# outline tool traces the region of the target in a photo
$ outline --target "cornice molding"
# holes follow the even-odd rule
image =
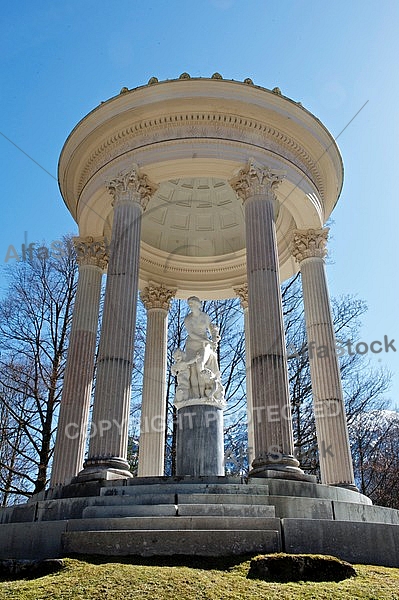
[[[173,273],[180,274],[191,274],[194,278],[197,274],[202,276],[206,275],[211,276],[212,274],[217,275],[221,273],[226,273],[240,271],[246,267],[246,261],[245,254],[240,260],[233,263],[224,264],[213,261],[217,266],[213,268],[209,266],[205,266],[203,262],[201,265],[195,265],[187,263],[181,266],[172,263],[167,265],[167,269],[165,266],[165,262],[161,259],[156,261],[153,257],[141,254],[141,260],[143,267],[147,266],[151,270],[155,270],[156,272],[163,271],[169,276],[173,276]],[[209,264],[209,259],[206,263]]]
[[[209,112],[198,113],[184,112],[157,118],[141,120],[130,126],[122,128],[102,141],[98,147],[89,155],[79,180],[77,192],[78,196],[91,177],[104,166],[114,159],[131,150],[135,150],[155,143],[172,141],[187,138],[201,139],[205,138],[220,138],[229,141],[243,142],[264,148],[277,154],[295,165],[309,177],[323,197],[324,192],[322,180],[313,160],[299,142],[278,129],[255,119],[250,119],[227,113]]]

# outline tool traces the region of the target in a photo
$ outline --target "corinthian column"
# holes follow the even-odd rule
[[[319,457],[322,483],[342,486],[355,489],[354,478],[338,359],[336,351],[336,344],[324,262],[328,232],[328,228],[317,230],[296,230],[293,237],[292,254],[299,263],[301,271],[305,314],[316,427],[319,449]]]
[[[136,165],[130,171],[121,173],[106,185],[113,198],[114,213],[109,263],[105,296],[99,352],[89,452],[81,477],[90,478],[111,478],[117,476],[131,477],[127,460],[128,431],[133,361],[133,348],[136,319],[136,309],[140,252],[141,218],[151,195],[157,189],[148,180],[146,176],[140,173]]]
[[[255,457],[254,425],[253,420],[252,384],[250,367],[251,363],[250,352],[250,334],[249,319],[248,296],[248,285],[246,283],[240,287],[233,289],[239,298],[244,316],[245,353],[246,369],[246,394],[247,406],[248,450],[247,454],[249,467],[251,464]]]
[[[251,161],[230,183],[244,204],[245,215],[249,316],[250,360],[252,391],[254,439],[256,452],[249,475],[268,477],[297,478],[304,479],[304,475],[295,459],[289,393],[278,257],[274,216],[277,205],[276,190],[282,179],[280,175]]]
[[[147,311],[146,344],[144,363],[144,371],[141,416],[138,469],[138,476],[144,477],[151,476],[162,476],[164,471],[165,430],[166,414],[166,372],[167,350],[167,324],[170,301],[176,292],[176,289],[169,289],[163,286],[150,285],[141,292],[141,299]]]
[[[82,469],[86,440],[93,374],[102,276],[107,264],[107,252],[104,238],[85,237],[87,238],[73,238],[79,267],[79,275],[73,315],[60,409],[51,478],[51,486],[68,483]]]

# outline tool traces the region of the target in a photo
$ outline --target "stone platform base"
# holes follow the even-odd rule
[[[342,488],[301,481],[277,479],[245,479],[226,477],[170,478],[158,477],[83,482],[51,490],[23,505],[0,509],[0,558],[34,559],[60,557],[72,554],[118,556],[190,555],[215,556],[278,552],[331,554],[351,562],[399,567],[399,511],[373,506],[368,498],[356,492]]]

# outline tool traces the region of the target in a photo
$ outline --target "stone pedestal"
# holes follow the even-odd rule
[[[167,319],[170,300],[176,292],[163,286],[150,285],[141,292],[141,298],[147,310],[146,345],[145,353],[140,432],[138,468],[138,476],[142,477],[155,476],[160,476],[164,474],[165,432],[166,428],[166,372],[167,350]]]
[[[187,301],[191,311],[184,319],[184,325],[188,335],[186,340],[184,352],[178,347],[173,354],[172,374],[176,375],[177,381],[174,403],[177,413],[176,474],[180,476],[224,476],[223,410],[226,405],[218,360],[217,349],[220,338],[218,326],[212,322],[208,315],[201,310],[201,302],[197,296],[191,296]]]
[[[102,274],[108,263],[104,238],[98,239],[87,237],[74,239],[79,267],[79,276],[75,301],[69,345],[58,424],[51,478],[51,487],[68,484],[82,468],[87,434],[89,410],[91,395],[99,311]]]
[[[292,248],[294,257],[300,263],[311,375],[317,437],[320,451],[319,456],[322,483],[347,487],[356,490],[346,419],[339,365],[336,349],[336,343],[324,262],[328,228],[320,230],[295,230]]]
[[[246,232],[249,322],[254,437],[256,453],[250,475],[255,476],[267,476],[271,470],[303,478],[304,476],[294,455],[294,450],[283,320],[275,223],[274,219],[277,202],[275,191],[281,180],[281,176],[251,161],[230,183],[244,203]]]
[[[224,476],[223,415],[223,410],[213,405],[198,404],[180,408],[177,412],[176,476]]]
[[[155,188],[148,181],[145,175],[140,174],[137,168],[133,167],[131,171],[121,173],[113,180],[108,183],[108,189],[114,200],[114,214],[109,262],[98,361],[96,385],[89,452],[83,472],[79,475],[81,479],[96,478],[107,478],[107,474],[130,477],[129,466],[127,460],[128,431],[133,360],[133,347],[135,330],[140,250],[141,217],[148,201]]]

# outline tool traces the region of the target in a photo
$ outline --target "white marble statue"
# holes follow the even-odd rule
[[[184,351],[177,349],[173,355],[175,361],[172,367],[172,373],[177,376],[177,385],[175,403],[178,407],[193,401],[200,401],[206,403],[224,404],[224,390],[221,380],[216,350],[220,339],[218,327],[212,323],[208,315],[201,310],[201,302],[198,297],[192,296],[187,301],[191,311],[183,321],[188,334]]]

